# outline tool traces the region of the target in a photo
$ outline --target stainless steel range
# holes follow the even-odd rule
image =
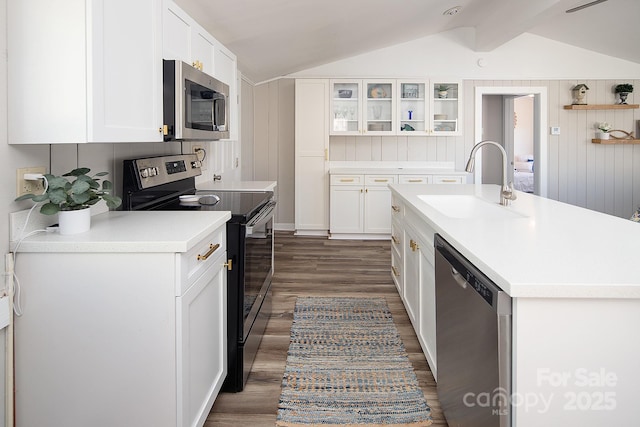
[[[142,158],[124,161],[123,176],[123,210],[174,210],[231,211],[232,217],[227,224],[227,245],[228,257],[232,262],[227,275],[228,321],[228,372],[223,391],[237,392],[243,390],[271,312],[271,282],[273,271],[273,214],[276,203],[271,192],[245,192],[196,190],[195,177],[201,174],[201,165],[196,156],[192,154]]]

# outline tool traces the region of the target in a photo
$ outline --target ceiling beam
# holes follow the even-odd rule
[[[587,1],[582,2],[575,0],[538,0],[532,1],[514,0],[510,1],[498,0],[492,0],[488,5],[485,1],[473,3],[486,9],[494,11],[475,26],[476,32],[476,39],[475,50],[479,52],[489,52],[518,36],[526,32],[550,17],[558,14]]]

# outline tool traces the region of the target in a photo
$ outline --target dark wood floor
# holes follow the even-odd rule
[[[273,282],[273,314],[270,320],[244,391],[240,393],[223,393],[219,395],[204,427],[225,426],[274,427],[280,392],[280,387],[285,366],[295,302],[298,296],[378,296],[385,297],[415,370],[426,399],[431,408],[435,426],[448,426],[441,412],[436,392],[435,383],[403,305],[390,275],[390,243],[386,241],[329,240],[324,238],[294,236],[290,233],[278,232],[275,239],[275,272]]]

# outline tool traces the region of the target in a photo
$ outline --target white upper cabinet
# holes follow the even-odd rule
[[[145,142],[162,141],[162,5],[160,0],[70,0],[63,2],[52,2],[48,0],[7,0],[8,95],[8,139],[11,144],[111,142]]]
[[[395,134],[395,80],[331,80],[331,109],[330,113],[331,121],[330,135],[390,135]]]
[[[412,135],[454,136],[461,135],[461,115],[462,109],[460,96],[462,88],[461,81],[447,80],[397,80],[397,97],[398,101],[397,118],[399,125],[397,134]]]
[[[397,96],[398,102],[397,115],[399,124],[398,129],[399,134],[408,135],[416,134],[423,135],[430,129],[430,124],[428,120],[427,113],[429,109],[429,96],[428,91],[429,85],[427,81],[413,80],[397,80]]]
[[[215,63],[215,39],[204,30],[199,24],[177,5],[171,1],[165,0],[163,29],[163,58],[179,60],[188,63],[206,73],[213,76]]]
[[[385,135],[428,136],[461,136],[462,110],[461,98],[462,82],[449,79],[378,79],[372,80],[350,79],[331,79],[330,135]]]
[[[431,133],[435,135],[461,135],[462,111],[462,85],[460,81],[440,79],[431,80],[430,101],[430,115],[429,117]]]

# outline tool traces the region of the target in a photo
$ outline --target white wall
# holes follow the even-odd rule
[[[254,179],[261,180],[278,181],[278,203],[275,217],[275,228],[281,230],[293,230],[294,224],[294,79],[279,79],[259,85],[254,88],[254,148],[253,152],[254,162]]]

